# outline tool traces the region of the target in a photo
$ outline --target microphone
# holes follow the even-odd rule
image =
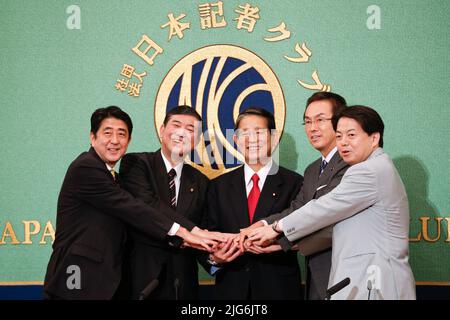
[[[325,300],[330,300],[330,297],[345,287],[349,284],[350,284],[350,279],[351,278],[347,277],[333,286],[326,290],[326,295]]]
[[[372,294],[372,300],[377,300],[377,292],[382,290],[381,289],[381,270],[379,266],[377,265],[371,265],[366,269],[366,274],[368,274],[367,282],[368,296],[368,300],[370,300]]]
[[[140,300],[145,300],[153,291],[159,284],[159,280],[158,279],[154,279],[148,284],[140,294],[139,299]]]
[[[369,279],[367,282],[368,296],[368,300],[370,300],[370,298],[372,287],[372,281]]]
[[[175,300],[178,300],[178,291],[180,284],[178,277],[177,279],[176,277],[174,281],[175,295]]]

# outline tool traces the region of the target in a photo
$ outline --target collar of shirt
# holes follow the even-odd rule
[[[166,172],[168,173],[172,168],[175,170],[176,174],[174,181],[177,182],[180,180],[183,166],[183,164],[185,163],[181,162],[174,167],[172,167],[172,166],[168,159],[167,159],[161,149],[161,155],[166,168]]]
[[[106,166],[108,171],[111,172],[111,170],[114,170],[114,167],[109,166],[106,162],[105,164]]]
[[[332,158],[335,154],[337,151],[337,147],[334,147],[325,158],[322,155],[322,161],[325,160],[326,160],[327,163],[331,163],[330,162]]]
[[[256,173],[257,173],[259,177],[259,181],[258,185],[261,192],[262,191],[265,181],[269,173],[272,166],[273,162],[272,158],[270,158],[268,163],[264,166],[257,172],[254,171],[251,167],[246,164],[244,164],[244,175],[246,187],[246,192],[248,197],[248,195],[253,187],[252,176]]]

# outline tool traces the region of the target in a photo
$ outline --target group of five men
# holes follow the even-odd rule
[[[332,246],[333,224],[322,227],[294,243],[287,238],[289,233],[276,228],[277,223],[312,200],[320,198],[337,187],[349,166],[341,157],[336,147],[336,135],[332,119],[347,107],[344,98],[334,93],[318,92],[308,99],[303,117],[303,122],[308,141],[322,155],[305,169],[304,177],[281,166],[272,159],[272,153],[278,142],[274,116],[262,108],[246,108],[236,118],[234,140],[245,160],[243,166],[210,181],[198,170],[183,161],[194,149],[201,133],[201,117],[194,109],[187,106],[178,106],[168,112],[160,129],[161,149],[154,152],[124,154],[131,139],[132,123],[128,115],[117,107],[97,109],[91,117],[91,149],[78,157],[69,167],[59,195],[55,243],[45,279],[44,294],[46,299],[83,299],[142,298],[142,291],[156,279],[158,284],[144,297],[150,299],[198,299],[198,262],[215,278],[214,299],[303,299],[300,270],[297,259],[297,251],[306,256],[306,299],[325,299],[332,263]],[[76,288],[68,286],[68,268],[74,265],[80,268],[80,285]],[[262,231],[266,228],[273,228],[278,240],[267,240]],[[120,175],[115,172],[115,164],[121,160]]]

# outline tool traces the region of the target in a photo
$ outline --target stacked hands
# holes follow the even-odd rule
[[[271,225],[265,225],[262,221],[258,221],[250,226],[240,230],[240,233],[228,233],[216,232],[205,230],[195,227],[190,232],[181,226],[177,235],[184,239],[183,246],[206,251],[210,253],[210,259],[219,264],[230,262],[246,252],[250,252],[256,254],[269,253],[281,250],[281,246],[274,241],[281,234],[275,231]]]

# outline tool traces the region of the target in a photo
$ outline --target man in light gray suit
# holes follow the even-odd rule
[[[335,294],[332,299],[415,299],[415,284],[413,274],[409,264],[409,212],[407,196],[402,182],[390,158],[382,149],[384,125],[378,113],[369,107],[355,106],[346,109],[333,119],[333,125],[335,129],[338,150],[344,161],[350,165],[341,182],[334,190],[318,199],[311,201],[288,216],[269,225],[253,230],[248,238],[257,245],[268,245],[282,232],[290,241],[294,241],[334,223],[332,265],[329,282],[329,286],[335,285],[346,277],[350,277],[350,284]]]

